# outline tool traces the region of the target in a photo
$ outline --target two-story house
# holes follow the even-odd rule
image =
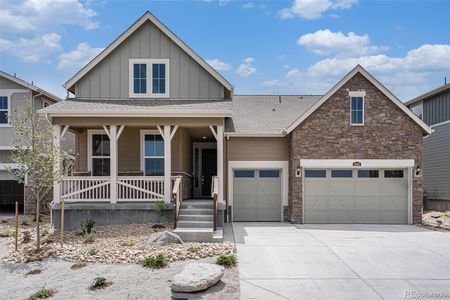
[[[432,128],[434,133],[424,138],[423,145],[423,187],[425,195],[427,199],[427,209],[450,210],[450,84],[444,84],[444,85],[412,99],[405,103],[412,111],[428,125]]]
[[[374,223],[403,224],[420,222],[422,210],[421,176],[423,136],[430,133],[430,128],[364,69],[358,65],[323,96],[299,96],[235,95],[233,86],[154,16],[147,12],[66,83],[65,87],[74,97],[40,110],[53,123],[55,140],[62,138],[68,129],[77,133],[76,150],[78,157],[74,174],[55,184],[53,214],[55,227],[59,226],[60,200],[64,199],[66,228],[76,227],[85,218],[94,218],[98,224],[136,222],[150,222],[156,220],[155,201],[165,201],[177,221],[177,231],[185,240],[211,240],[214,230],[226,221],[289,221],[295,223]]]
[[[11,151],[14,149],[12,143],[15,137],[15,131],[13,127],[13,120],[16,114],[24,113],[28,102],[33,106],[33,110],[36,111],[61,100],[60,98],[32,84],[20,79],[13,75],[0,71],[0,212],[14,212],[15,202],[19,201],[19,209],[21,213],[30,214],[34,212],[35,208],[35,201],[31,193],[27,191],[27,187],[20,183],[16,177],[8,171],[8,167],[14,168],[16,164],[11,158]]]

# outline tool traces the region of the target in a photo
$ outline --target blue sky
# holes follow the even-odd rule
[[[235,87],[236,93],[267,94],[323,94],[359,62],[403,101],[443,84],[445,75],[450,82],[450,1],[385,1],[329,0],[263,1],[230,1],[226,0],[182,1],[22,0],[0,0],[0,69],[18,76],[65,98],[65,92],[61,85],[148,10],[163,22],[193,49],[222,73]]]

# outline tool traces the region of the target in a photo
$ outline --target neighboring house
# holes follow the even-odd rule
[[[14,212],[15,202],[19,200],[19,211],[28,214],[33,213],[35,208],[35,202],[33,197],[21,183],[19,183],[18,179],[7,170],[8,166],[14,168],[15,162],[10,158],[13,148],[12,142],[15,136],[15,132],[12,122],[16,113],[24,113],[28,102],[32,103],[34,111],[44,108],[56,102],[61,101],[58,97],[34,85],[24,81],[13,75],[0,71],[0,212]]]
[[[424,138],[423,145],[423,187],[425,195],[427,199],[427,209],[450,210],[450,84],[446,84],[415,98],[405,103],[412,111],[428,125],[432,128],[433,134]]]
[[[214,191],[218,201],[217,226],[221,226],[224,221],[289,221],[295,223],[387,223],[404,224],[420,222],[422,211],[421,173],[423,136],[430,133],[430,128],[366,71],[358,65],[324,96],[300,96],[234,95],[233,86],[148,11],[134,24],[66,83],[65,88],[76,96],[39,111],[53,121],[55,138],[60,138],[68,128],[77,133],[76,150],[78,154],[74,176],[67,177],[55,186],[53,218],[55,226],[59,227],[60,198],[65,199],[65,228],[74,228],[84,218],[94,218],[98,224],[155,221],[155,200],[163,200],[169,205],[173,199],[209,198]],[[207,200],[190,201],[181,210],[177,230],[180,234],[193,233],[188,239],[202,239],[200,233],[212,234],[213,211]]]

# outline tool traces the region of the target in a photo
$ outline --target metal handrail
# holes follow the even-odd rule
[[[216,222],[217,224],[217,209],[218,191],[218,178],[217,176],[213,176],[212,178],[211,187],[211,195],[213,199],[213,230],[216,231],[217,227]]]

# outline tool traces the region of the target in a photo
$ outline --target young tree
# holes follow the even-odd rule
[[[13,147],[11,158],[18,166],[14,169],[8,170],[18,177],[20,182],[27,185],[28,190],[32,193],[36,201],[36,249],[40,251],[40,207],[44,199],[52,190],[54,182],[58,182],[63,175],[61,170],[54,170],[54,163],[62,163],[63,155],[62,149],[53,146],[53,129],[44,118],[41,117],[35,112],[31,101],[27,101],[26,110],[14,112],[14,116],[12,122],[15,132],[15,137],[12,143]]]

